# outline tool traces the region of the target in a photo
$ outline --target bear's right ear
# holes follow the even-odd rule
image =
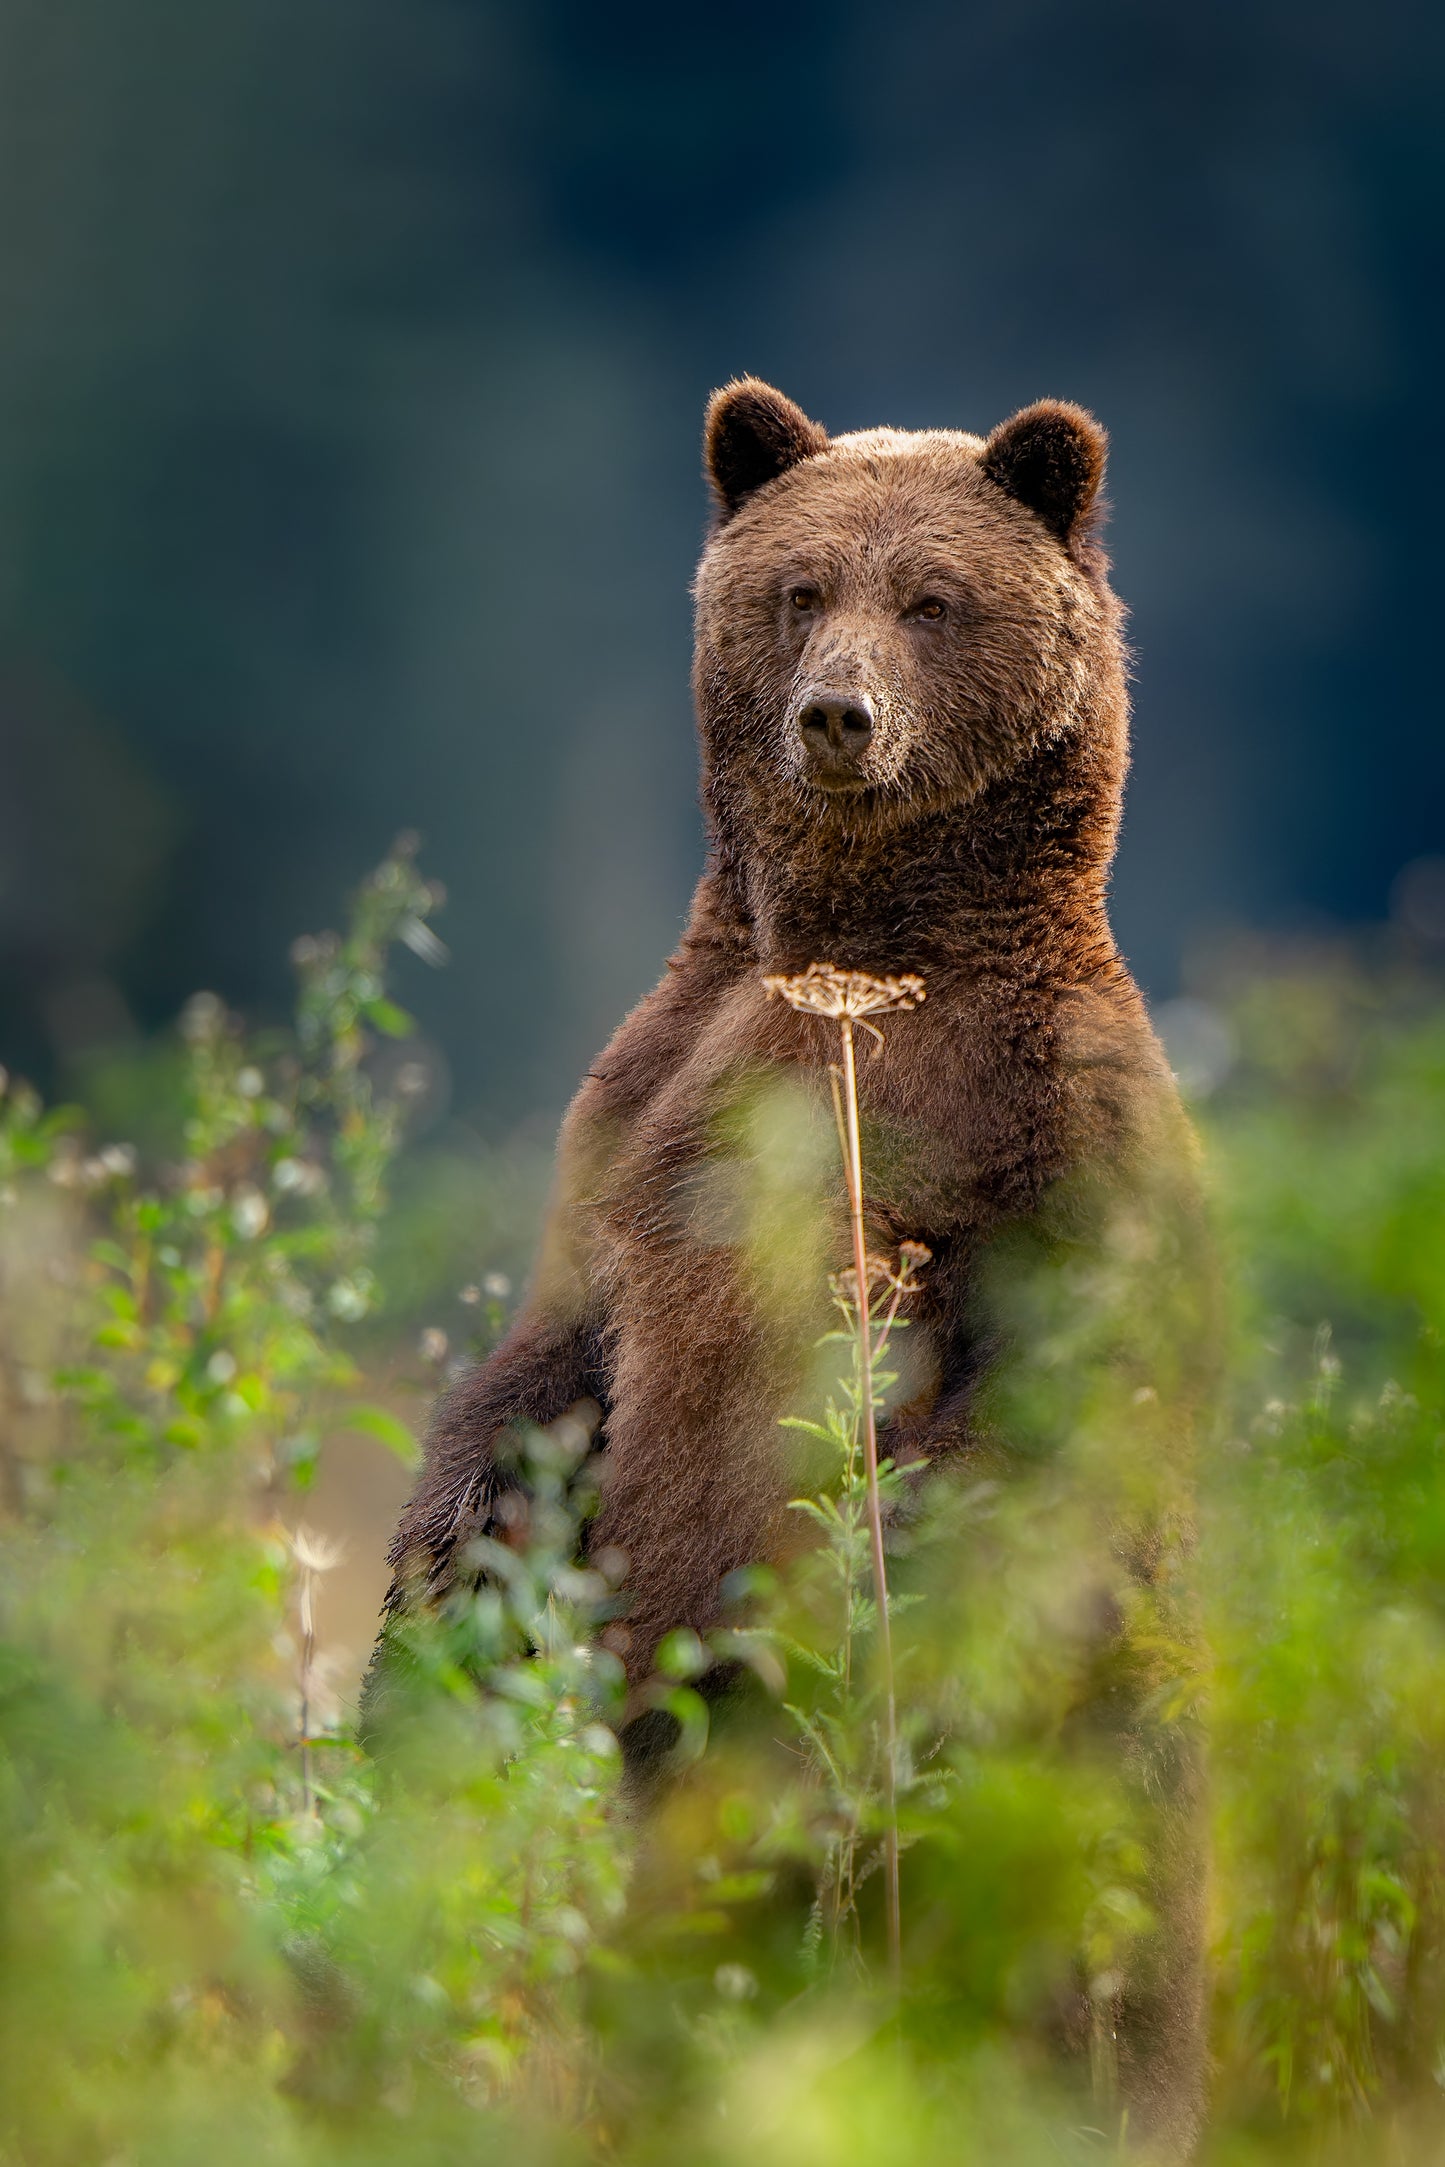
[[[705,422],[705,469],[723,521],[732,516],[754,491],[802,460],[824,450],[828,444],[827,432],[781,393],[756,378],[742,378],[711,395]]]

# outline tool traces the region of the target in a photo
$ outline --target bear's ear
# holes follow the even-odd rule
[[[1024,409],[994,430],[986,442],[981,462],[984,472],[1011,496],[1037,514],[1060,540],[1069,544],[1085,530],[1097,501],[1106,463],[1107,433],[1083,408],[1065,402],[1041,401]]]
[[[728,519],[753,492],[802,460],[827,448],[827,432],[781,393],[756,378],[742,378],[714,393],[709,401],[705,425],[705,467],[722,519]]]

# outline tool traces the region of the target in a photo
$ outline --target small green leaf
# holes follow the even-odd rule
[[[372,1405],[355,1405],[345,1411],[341,1427],[370,1436],[385,1446],[409,1467],[415,1465],[420,1457],[418,1446],[411,1430],[398,1418],[385,1409]]]
[[[669,1678],[684,1681],[700,1676],[709,1666],[710,1658],[707,1650],[697,1634],[687,1627],[669,1632],[658,1645],[655,1664],[658,1671]]]
[[[410,1036],[416,1027],[412,1016],[398,1005],[384,998],[378,998],[366,1002],[364,1011],[369,1021],[385,1035],[394,1038],[404,1038]]]
[[[95,1344],[100,1347],[120,1349],[130,1349],[139,1344],[139,1330],[132,1322],[118,1322],[99,1328],[94,1335]]]

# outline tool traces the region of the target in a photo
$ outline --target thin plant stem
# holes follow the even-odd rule
[[[844,1582],[843,1704],[845,1713],[851,1708],[853,1631],[855,1590],[854,1585],[854,1550],[850,1540],[845,1549]],[[846,1168],[850,1165],[847,1127],[843,1110],[841,1072],[835,1063],[827,1068],[841,1158]],[[857,1416],[850,1426],[845,1476],[845,1492],[852,1497],[858,1434]]]
[[[342,1547],[301,1526],[291,1536],[291,1546],[299,1571],[299,1607],[301,1634],[299,1677],[299,1740],[303,1815],[312,1815],[316,1810],[313,1776],[311,1720],[316,1648],[316,1598],[319,1578],[334,1567],[342,1556]]]
[[[313,1810],[310,1725],[310,1705],[315,1646],[314,1575],[309,1563],[303,1563],[301,1572],[300,1607],[302,1642],[300,1669],[300,1750],[302,1797],[302,1814],[309,1815]]]
[[[849,1485],[860,1421],[863,1434],[866,1502],[885,1696],[886,1797],[885,1856],[889,1962],[894,1995],[901,1990],[901,1918],[897,1808],[898,1757],[896,1697],[888,1606],[877,1447],[875,1391],[876,1363],[886,1349],[901,1298],[917,1264],[928,1260],[927,1246],[913,1241],[901,1246],[899,1272],[890,1276],[894,1296],[883,1317],[876,1351],[872,1343],[872,1304],[864,1228],[861,1150],[854,1024],[856,1020],[882,1045],[884,1037],[870,1017],[916,1008],[926,997],[924,980],[912,972],[882,977],[816,960],[800,973],[765,975],[763,989],[798,1011],[839,1021],[842,1043],[842,1071],[829,1064],[834,1110],[838,1124],[849,1199],[857,1309],[855,1339],[858,1367],[853,1421],[850,1426]],[[851,1615],[845,1634],[845,1662],[851,1657]]]
[[[902,1984],[901,1909],[897,1807],[897,1720],[879,1478],[871,1335],[871,1305],[864,1226],[861,1148],[853,1018],[845,1013],[840,1018],[843,1063],[842,1094],[846,1136],[845,1165],[857,1290],[857,1339],[868,1512],[884,1692],[885,1777],[886,1821],[884,1835],[887,1932],[890,1977],[896,1993]]]

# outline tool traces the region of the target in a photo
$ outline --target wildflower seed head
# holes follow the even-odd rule
[[[231,1212],[232,1222],[237,1233],[244,1239],[256,1239],[264,1232],[269,1222],[270,1210],[265,1197],[255,1185],[248,1183],[239,1185],[233,1195]]]
[[[919,1274],[932,1257],[932,1251],[922,1241],[906,1240],[900,1244],[896,1267],[889,1259],[870,1254],[867,1259],[867,1274],[870,1303],[879,1290],[886,1288],[901,1297],[917,1293],[920,1289]],[[834,1299],[851,1308],[857,1305],[857,1272],[849,1266],[829,1276],[829,1286]]]
[[[198,992],[186,1004],[180,1016],[180,1029],[183,1037],[190,1045],[199,1046],[215,1043],[220,1037],[227,1023],[227,1013],[224,1005],[218,996],[210,992]]]
[[[323,1169],[313,1161],[287,1156],[278,1160],[272,1171],[273,1184],[279,1192],[310,1196],[318,1194],[325,1186],[325,1174]]]
[[[830,1275],[829,1287],[835,1298],[851,1305],[856,1305],[858,1291],[857,1272],[852,1266]],[[867,1274],[870,1298],[879,1287],[894,1284],[895,1276],[889,1262],[881,1257],[870,1255],[867,1259]]]
[[[801,974],[764,976],[763,985],[768,994],[781,998],[794,1009],[830,1018],[864,1019],[880,1014],[912,1009],[925,999],[925,981],[915,974],[880,977],[861,971],[841,969],[829,963],[813,963]]]
[[[306,1571],[316,1574],[323,1574],[332,1570],[344,1556],[345,1545],[339,1541],[328,1538],[302,1524],[296,1528],[289,1538],[290,1546],[298,1564]]]

